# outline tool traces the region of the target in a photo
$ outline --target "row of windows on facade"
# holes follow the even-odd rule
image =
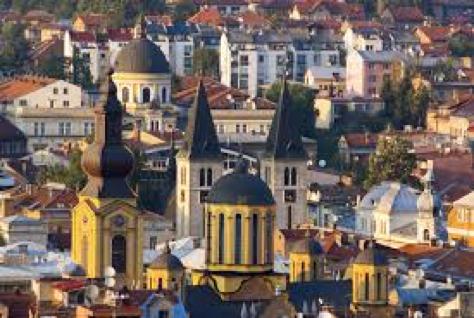
[[[58,135],[61,136],[68,136],[72,135],[72,123],[70,122],[59,122],[58,124],[57,122],[58,131]],[[35,122],[34,125],[34,136],[46,136],[46,123],[44,122]],[[87,122],[83,123],[83,130],[84,136],[88,136],[94,133],[95,124],[92,122]]]
[[[24,99],[22,99],[19,101],[19,105],[22,106],[28,106],[28,100]],[[49,107],[51,108],[55,108],[56,106],[56,101],[54,100],[49,100]],[[68,100],[64,100],[62,106],[67,108],[68,107],[70,106],[70,102]]]
[[[255,265],[262,264],[262,262],[259,258],[259,232],[263,230],[265,231],[266,244],[265,249],[265,265],[272,261],[273,242],[272,238],[273,232],[273,222],[271,212],[268,212],[265,217],[265,229],[259,229],[258,214],[253,214],[251,218],[251,239],[247,241],[249,245],[248,247],[251,252],[251,264]],[[233,264],[243,264],[243,259],[242,255],[243,249],[243,241],[242,237],[243,229],[242,215],[238,213],[235,215],[234,232],[234,238],[233,243],[234,247]],[[231,239],[226,233],[226,218],[224,214],[219,214],[218,227],[218,247],[217,264],[222,264],[229,263],[224,260],[226,239]],[[212,214],[208,213],[206,236],[208,242],[211,242],[211,230],[213,218]],[[210,253],[210,244],[208,244],[208,253]]]
[[[254,134],[258,132],[255,129],[249,130],[247,124],[236,124],[235,127],[235,133],[249,133]],[[226,132],[226,128],[231,128],[222,124],[218,125],[216,125],[216,129],[219,134],[223,134]],[[270,125],[265,125],[261,124],[260,126],[259,124],[259,129],[258,133],[261,134],[265,134],[265,131],[269,131],[270,129]]]
[[[149,87],[146,87],[141,90],[142,103],[148,103],[152,101],[151,90]],[[127,87],[123,87],[121,93],[122,98],[121,99],[122,103],[126,103],[130,102],[130,89]],[[167,103],[168,101],[168,94],[167,89],[168,88],[164,87],[161,90],[161,102],[163,103]],[[137,102],[136,99],[135,102]]]
[[[296,61],[296,65],[307,65],[307,55],[303,54],[297,54]],[[249,66],[249,55],[240,55],[240,66]],[[284,55],[277,55],[276,59],[277,65],[282,65],[286,64],[287,57]],[[338,55],[329,55],[328,59],[330,66],[338,64]],[[315,54],[313,57],[313,63],[316,65],[321,65],[321,55]],[[258,55],[258,63],[265,63],[265,55]]]

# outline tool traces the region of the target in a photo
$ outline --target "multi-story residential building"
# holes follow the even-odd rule
[[[93,114],[80,87],[65,81],[35,76],[24,76],[8,80],[0,84],[0,98],[1,112],[11,120],[28,138],[28,148],[34,150],[46,147],[52,147],[59,144],[77,141],[91,134],[94,128]]]
[[[448,237],[450,241],[456,241],[464,243],[467,247],[474,247],[474,227],[473,223],[474,217],[474,192],[470,192],[470,193],[461,198],[454,202],[452,208],[448,214],[447,227]]]
[[[384,32],[382,36],[383,38],[383,50],[392,50],[404,53],[411,56],[415,56],[420,53],[421,47],[419,39],[410,32],[409,31],[389,30],[391,31]]]
[[[341,21],[344,20],[363,20],[365,16],[364,9],[360,4],[352,3],[348,3],[340,1],[333,1],[329,0],[319,1],[305,0],[307,1],[293,1],[293,4],[289,14],[290,18],[299,20],[301,19],[318,20],[328,18],[335,18]]]
[[[383,42],[381,34],[381,26],[377,24],[369,22],[362,22],[360,23],[351,25],[345,30],[344,37],[345,47],[347,51],[353,50],[368,51],[379,51],[383,50]]]
[[[184,23],[176,23],[172,25],[158,24],[151,21],[147,21],[146,30],[148,38],[160,47],[168,62],[173,73],[179,76],[183,76],[192,74],[193,64],[193,59],[194,43],[190,26]]]
[[[341,96],[345,90],[345,74],[346,70],[345,67],[339,66],[330,67],[318,66],[314,66],[307,69],[305,76],[304,83],[310,87],[312,87],[317,90],[319,96]]]
[[[222,34],[221,40],[220,53],[221,84],[244,90],[248,92],[252,97],[258,96],[259,87],[263,85],[267,85],[272,83],[285,74],[292,43],[291,37],[287,34],[271,33],[267,32],[249,33],[235,31]]]
[[[110,66],[110,51],[107,43],[103,41],[99,41],[95,33],[87,31],[66,31],[64,38],[64,55],[66,62],[70,64],[70,71],[73,71],[72,61],[75,54],[79,54],[89,65],[93,81],[96,82],[106,73]]]
[[[346,83],[346,90],[349,95],[368,96],[380,96],[380,91],[383,84],[384,80],[390,80],[397,81],[403,77],[405,64],[406,62],[405,57],[402,53],[394,51],[381,51],[377,52],[369,51],[359,51],[353,50],[347,54]]]

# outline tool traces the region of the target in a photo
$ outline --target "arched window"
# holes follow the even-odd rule
[[[112,266],[118,274],[119,273],[125,273],[126,271],[126,238],[122,235],[115,235],[112,240]]]
[[[382,275],[381,273],[377,273],[377,300],[381,300],[382,298]]]
[[[161,96],[162,94],[161,99],[162,103],[167,103],[167,91],[166,87],[163,87],[162,89]]]
[[[252,219],[252,263],[254,264],[258,264],[258,230],[259,232],[258,225],[258,216],[257,214],[253,214]]]
[[[237,214],[236,216],[235,225],[235,232],[234,253],[234,260],[235,264],[241,264],[241,251],[242,231],[242,219],[241,214]]]
[[[289,185],[290,181],[289,182],[290,174],[289,169],[287,166],[284,171],[284,185],[287,186]]]
[[[369,299],[369,275],[367,272],[365,275],[365,285],[364,283],[365,291],[365,300],[368,301]]]
[[[287,228],[290,229],[292,228],[292,208],[293,207],[289,206],[287,208]]]
[[[294,166],[291,170],[291,185],[294,186],[297,184],[297,171],[295,167]]]
[[[224,222],[225,222],[224,214],[220,214],[219,217],[219,243],[218,250],[219,248],[218,262],[219,264],[223,264],[224,263],[225,235],[225,226]]]
[[[124,87],[122,90],[122,103],[128,103],[129,101],[129,89],[128,87]]]
[[[430,233],[428,229],[424,229],[423,234],[423,238],[425,241],[429,241],[430,239]]]
[[[212,178],[213,178],[212,174],[212,170],[213,169],[209,168],[207,170],[207,186],[212,186]]]
[[[305,264],[303,261],[301,264],[301,282],[304,282],[305,280]]]
[[[151,93],[150,88],[146,87],[144,89],[143,87],[142,94],[142,102],[145,103],[149,103],[151,100]]]
[[[266,254],[265,252],[266,258],[266,264],[268,264],[272,263],[273,243],[273,231],[272,216],[271,212],[268,212],[265,219],[266,223],[266,237],[265,237],[267,245],[266,248]]]
[[[200,171],[199,185],[202,187],[203,186],[205,186],[205,169],[203,168],[201,168]]]

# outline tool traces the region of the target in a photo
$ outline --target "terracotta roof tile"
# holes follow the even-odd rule
[[[441,42],[449,40],[449,39],[456,30],[452,30],[450,27],[440,26],[422,26],[418,28],[418,30],[428,37],[431,41],[436,42]]]
[[[202,24],[216,26],[221,26],[225,24],[223,18],[217,8],[210,7],[212,8],[204,8],[188,19],[188,23],[189,22],[197,24]]]
[[[117,29],[109,29],[107,30],[107,34],[108,38],[110,41],[121,42],[129,41],[133,39],[133,36],[131,30],[126,28],[121,28]]]
[[[375,148],[377,143],[378,138],[377,134],[370,133],[364,134],[366,133],[348,133],[350,134],[345,134],[344,136],[350,148],[351,147],[366,147]]]
[[[24,95],[35,91],[53,83],[58,80],[50,78],[35,76],[20,76],[22,77],[17,77],[10,80],[0,83],[0,102],[8,103],[13,101],[15,99]]]
[[[70,32],[71,40],[74,42],[96,42],[96,37],[94,34],[94,33],[86,31],[84,32],[76,31],[72,31]]]
[[[415,6],[399,6],[391,8],[390,9],[390,10],[396,22],[416,22],[420,23],[423,22],[424,18],[423,14],[419,8]]]

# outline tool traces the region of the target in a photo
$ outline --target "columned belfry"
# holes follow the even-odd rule
[[[82,266],[89,278],[103,278],[105,269],[111,266],[116,270],[117,286],[141,286],[143,273],[142,252],[143,213],[136,208],[136,195],[127,183],[127,177],[133,168],[134,162],[133,153],[122,143],[122,107],[116,96],[117,90],[111,78],[112,71],[100,89],[101,97],[95,109],[95,130],[94,141],[84,152],[82,158],[82,167],[88,178],[88,182],[79,194],[79,202],[72,212],[72,258],[75,263]]]
[[[203,237],[204,233],[204,212],[206,198],[213,184],[222,174],[222,162],[220,146],[212,118],[205,88],[201,79],[197,88],[195,100],[190,110],[185,142],[182,148],[177,154],[176,207],[177,205],[176,217],[177,237],[194,236]]]
[[[261,175],[272,191],[274,197],[276,202],[276,220],[277,228],[282,229],[288,229],[296,227],[296,225],[306,222],[307,214],[306,196],[307,184],[306,178],[307,162],[308,157],[303,144],[293,103],[289,91],[286,79],[284,79],[282,85],[279,101],[275,113],[267,140],[264,154],[261,165]]]

